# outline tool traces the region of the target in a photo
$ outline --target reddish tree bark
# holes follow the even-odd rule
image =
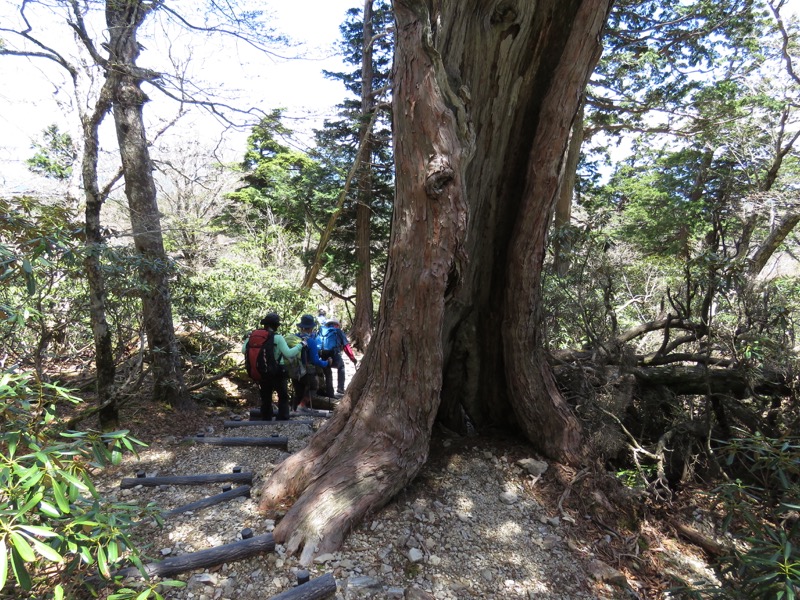
[[[396,200],[386,279],[375,334],[363,362],[333,418],[312,439],[306,448],[284,461],[265,484],[259,507],[265,512],[290,507],[274,533],[291,553],[303,548],[300,561],[307,564],[315,554],[338,549],[348,531],[369,512],[386,503],[415,476],[427,458],[432,425],[437,415],[455,422],[467,412],[474,422],[518,420],[530,438],[551,456],[575,462],[579,460],[580,427],[556,391],[541,350],[542,334],[538,329],[539,285],[546,232],[558,188],[569,132],[583,88],[599,54],[599,35],[609,8],[609,0],[545,0],[535,3],[500,0],[395,0],[396,44],[394,87]]]

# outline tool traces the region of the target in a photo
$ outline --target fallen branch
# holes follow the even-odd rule
[[[702,534],[690,526],[683,524],[673,519],[668,519],[668,523],[677,531],[679,535],[683,537],[687,540],[705,551],[709,555],[716,558],[729,553],[729,550],[722,544]]]
[[[202,388],[214,382],[229,376],[232,373],[240,369],[237,367],[228,370],[224,372],[211,377],[191,386],[186,388],[186,392],[192,392]]]

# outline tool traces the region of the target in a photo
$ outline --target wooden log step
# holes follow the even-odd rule
[[[144,571],[149,576],[168,577],[191,570],[206,568],[247,558],[262,553],[275,551],[275,544],[272,533],[262,535],[240,540],[229,544],[173,557],[169,557],[161,561],[145,564]],[[129,567],[113,573],[115,577],[142,577],[141,571],[136,567]]]
[[[318,410],[334,410],[338,404],[341,398],[318,397],[312,400],[311,405],[313,409]]]
[[[251,488],[248,484],[243,486],[239,486],[230,490],[190,503],[181,506],[163,513],[162,516],[167,518],[190,511],[195,511],[219,504],[238,497],[250,497],[250,492]]]
[[[242,483],[252,483],[253,473],[221,473],[219,474],[203,474],[184,476],[170,476],[148,477],[122,478],[120,485],[120,489],[129,489],[140,485],[149,487],[163,485],[198,485],[212,483],[221,483],[225,482]]]
[[[318,417],[329,418],[334,413],[331,411],[325,411],[309,409],[299,409],[298,411],[290,413],[290,417]],[[261,414],[261,410],[258,408],[254,408],[249,411],[250,416],[249,417],[251,421],[255,421],[260,420]],[[278,421],[283,423],[288,421]],[[265,421],[263,422],[267,423],[270,421]]]
[[[196,436],[184,438],[184,441],[224,446],[248,446],[273,447],[288,450],[288,438],[284,436],[258,437],[217,437]]]
[[[321,576],[271,597],[269,600],[321,600],[334,597],[336,593],[337,586],[333,574],[325,574]]]
[[[235,428],[239,427],[258,426],[283,425],[287,424],[290,425],[298,425],[302,424],[307,425],[313,425],[314,421],[313,419],[289,419],[291,420],[277,421],[274,420],[270,421],[252,420],[254,421],[244,421],[228,420],[223,423],[224,427]]]

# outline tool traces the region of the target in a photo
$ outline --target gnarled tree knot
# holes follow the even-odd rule
[[[432,198],[437,198],[441,195],[445,188],[455,177],[455,173],[445,158],[440,156],[436,156],[429,162],[427,171],[428,171],[425,182],[425,186],[426,194]]]

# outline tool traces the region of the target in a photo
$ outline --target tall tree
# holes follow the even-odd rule
[[[175,334],[169,288],[169,263],[164,248],[153,171],[144,124],[143,107],[148,99],[141,88],[142,81],[155,79],[159,74],[138,67],[136,62],[140,49],[136,33],[146,17],[161,3],[136,0],[106,0],[106,21],[109,33],[107,76],[110,82],[113,96],[113,113],[125,182],[125,187],[135,247],[141,257],[140,272],[145,284],[142,300],[144,325],[149,349],[154,383],[153,399],[186,410],[193,405],[185,390],[180,354]]]
[[[17,36],[23,40],[21,48],[0,44],[0,55],[32,57],[52,62],[65,70],[73,87],[79,114],[81,134],[76,140],[75,154],[80,156],[79,178],[85,203],[84,265],[89,289],[89,311],[95,347],[96,387],[100,426],[106,430],[118,428],[118,413],[113,391],[116,368],[113,358],[111,333],[106,316],[106,288],[101,261],[101,256],[105,241],[101,225],[101,209],[118,177],[112,177],[105,187],[100,185],[98,172],[99,144],[99,129],[112,104],[110,83],[106,80],[97,94],[92,93],[91,68],[82,68],[81,60],[69,60],[66,55],[32,34],[26,4],[20,8],[20,15],[26,27],[19,30],[2,28],[3,33]],[[76,3],[71,3],[67,9],[67,19],[80,41],[93,53],[93,49],[84,21],[83,9]],[[72,185],[67,195],[70,201],[77,204],[77,198]]]
[[[341,81],[353,97],[345,100],[339,107],[339,118],[327,121],[322,129],[317,131],[317,154],[344,172],[352,171],[352,183],[337,212],[335,227],[326,239],[325,255],[331,258],[321,269],[321,277],[332,280],[334,285],[327,288],[349,302],[352,298],[346,294],[355,285],[355,305],[350,338],[358,348],[364,349],[371,338],[374,319],[373,294],[382,286],[393,194],[393,179],[389,104],[391,57],[393,42],[391,5],[386,0],[372,1],[365,0],[363,9],[351,9],[341,27],[342,38],[340,46],[345,64],[352,66],[354,70],[341,72],[325,72],[328,77]]]
[[[347,531],[369,511],[384,504],[413,478],[427,459],[431,431],[441,400],[449,410],[457,394],[470,393],[477,416],[511,406],[526,435],[547,455],[576,463],[581,455],[578,423],[558,395],[544,359],[538,322],[541,271],[551,210],[556,199],[570,130],[583,89],[600,53],[599,36],[610,8],[607,0],[508,2],[398,0],[395,4],[397,42],[394,79],[395,154],[397,191],[387,274],[375,337],[336,414],[303,450],[284,461],[265,484],[259,508],[267,512],[293,499],[293,504],[274,532],[277,541],[286,542],[290,553],[302,548],[301,563],[340,546]],[[488,343],[499,325],[504,332],[502,352]]]
[[[359,171],[357,188],[358,198],[356,213],[356,294],[355,317],[352,324],[351,335],[352,342],[362,351],[368,346],[372,336],[373,316],[370,234],[372,183],[372,132],[366,116],[371,114],[375,107],[373,84],[374,69],[372,60],[373,54],[373,0],[365,0],[363,12],[363,42],[361,76],[361,103],[362,123],[359,129],[359,142],[364,145],[365,163]]]

